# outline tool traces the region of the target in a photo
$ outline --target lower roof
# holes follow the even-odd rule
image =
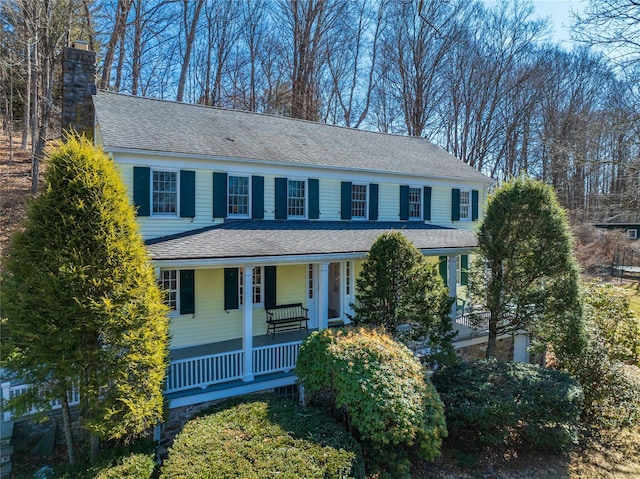
[[[285,221],[259,220],[233,220],[209,227],[179,234],[152,239],[146,242],[152,261],[187,260],[227,260],[235,258],[248,258],[291,257],[346,254],[353,253],[366,254],[374,242],[382,233],[393,230],[401,231],[416,247],[426,253],[431,251],[435,254],[448,250],[458,250],[471,249],[477,246],[476,234],[471,231],[425,224],[420,222],[328,221],[311,221],[289,220]]]

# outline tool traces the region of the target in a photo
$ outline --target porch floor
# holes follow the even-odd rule
[[[239,338],[230,340],[204,344],[196,346],[187,347],[172,349],[169,352],[169,360],[173,361],[232,351],[237,351],[243,349],[242,338]],[[309,333],[304,329],[291,331],[277,332],[274,339],[273,334],[253,336],[253,348],[264,346],[300,341],[317,329],[309,328]]]

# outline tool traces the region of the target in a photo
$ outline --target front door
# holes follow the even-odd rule
[[[328,320],[336,319],[342,317],[342,306],[341,273],[341,263],[330,263],[328,271]]]

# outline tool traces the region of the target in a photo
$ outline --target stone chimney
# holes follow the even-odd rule
[[[63,53],[62,126],[63,130],[73,129],[93,141],[94,135],[95,112],[92,97],[96,92],[95,74],[96,75],[95,65],[96,53],[89,50],[86,42],[76,41],[73,46],[64,48]]]

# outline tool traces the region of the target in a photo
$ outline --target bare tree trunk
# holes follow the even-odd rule
[[[24,151],[28,148],[29,128],[30,130],[31,98],[32,81],[31,60],[31,50],[29,41],[27,39],[26,50],[26,68],[25,91],[25,95],[23,107],[23,117],[22,136],[21,147]]]
[[[64,434],[65,438],[65,443],[67,448],[68,460],[70,464],[76,464],[75,449],[72,428],[69,403],[68,399],[67,394],[63,394],[61,398],[62,411],[63,427]]]
[[[186,77],[189,67],[190,59],[198,23],[200,13],[204,4],[204,0],[198,0],[194,9],[193,17],[191,19],[190,26],[188,20],[188,10],[189,2],[188,0],[184,0],[183,13],[183,22],[185,30],[185,54],[183,60],[179,79],[177,95],[177,101],[183,101]]]
[[[103,66],[103,70],[100,82],[100,88],[104,89],[108,88],[111,70],[115,54],[115,48],[124,36],[126,28],[126,23],[129,12],[132,6],[132,0],[118,0],[115,25],[114,26],[113,31],[108,43]]]

